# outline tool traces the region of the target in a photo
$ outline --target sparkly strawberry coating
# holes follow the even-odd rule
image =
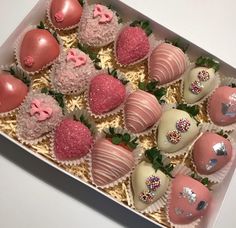
[[[66,160],[70,160],[79,159],[86,155],[91,147],[93,140],[93,138],[89,129],[83,124],[81,122],[75,121],[71,119],[64,119],[57,128],[55,132],[54,147],[54,152],[57,159],[62,161]]]
[[[148,38],[144,30],[138,27],[127,27],[123,29],[118,37],[116,45],[116,53],[118,62],[123,65],[127,65],[133,63],[142,59],[147,55],[150,49],[150,46]]]
[[[121,81],[107,74],[102,74],[95,76],[91,81],[89,92],[89,105],[92,112],[98,115],[101,114],[106,113],[113,110],[123,103],[125,99],[126,94],[126,90],[124,85],[121,82]]]

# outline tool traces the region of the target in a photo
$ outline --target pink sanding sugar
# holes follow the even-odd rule
[[[149,40],[145,32],[141,28],[137,27],[126,27],[120,33],[116,42],[116,54],[118,62],[123,65],[127,65],[133,63],[142,59],[149,53],[150,47]]]
[[[95,76],[91,81],[89,92],[89,102],[90,108],[92,112],[99,115],[100,114],[106,113],[113,110],[123,103],[125,99],[126,91],[125,86],[117,79],[109,75],[105,74],[102,74]]]
[[[89,129],[83,124],[81,122],[75,121],[71,119],[64,119],[56,129],[55,133],[54,146],[54,152],[57,159],[62,160],[70,160],[79,159],[86,155],[91,147],[93,140],[93,138]]]

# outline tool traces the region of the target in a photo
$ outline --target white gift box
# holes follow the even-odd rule
[[[13,44],[20,33],[24,28],[30,24],[38,24],[38,22],[44,18],[46,5],[46,0],[39,0],[37,4],[1,47],[0,50],[0,65],[8,64],[12,62],[14,58],[13,53]],[[204,218],[200,227],[213,227],[216,220],[219,215],[221,206],[225,197],[226,196],[230,195],[232,191],[234,191],[230,185],[232,184],[232,179],[236,179],[236,174],[234,174],[234,165],[224,181],[217,189],[214,193],[213,203],[208,215]],[[131,19],[150,19],[142,14],[142,12],[135,11],[135,3],[131,4],[133,9],[124,4],[125,1],[109,0],[98,1],[101,2],[108,2],[114,6],[114,8],[118,10],[123,18]],[[52,166],[70,176],[85,184],[99,192],[105,196],[110,198],[115,202],[119,203],[112,198],[104,194],[103,192],[84,182],[52,163],[43,157],[31,151],[6,135],[0,132],[3,136],[9,139],[9,140],[23,148],[30,153]],[[178,35],[159,24],[153,21],[152,22],[152,26],[154,31],[160,39],[169,38],[178,36]],[[190,42],[190,46],[189,53],[191,54],[190,57],[197,57],[201,55],[209,55],[211,54],[203,50]],[[236,70],[221,59],[221,70],[225,75],[233,77],[236,73]],[[120,204],[123,206],[133,211],[133,210],[123,204]],[[138,214],[146,219],[148,218],[138,213]],[[154,222],[154,221],[149,219],[150,221]]]

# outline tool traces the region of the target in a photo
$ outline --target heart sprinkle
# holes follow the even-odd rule
[[[177,121],[176,126],[177,130],[183,133],[188,131],[191,125],[188,119],[184,118],[181,118],[181,119]]]
[[[171,131],[169,131],[166,137],[167,137],[168,141],[173,144],[177,144],[181,139],[181,133],[179,131],[175,130]]]

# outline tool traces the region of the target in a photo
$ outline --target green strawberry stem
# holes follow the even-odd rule
[[[140,20],[136,20],[129,25],[132,27],[138,27],[142,28],[145,32],[147,36],[150,36],[152,33],[153,32],[149,21],[148,20],[144,20],[138,21]]]
[[[118,73],[116,69],[114,69],[108,68],[108,74],[121,81],[123,85],[125,85],[129,83],[129,80],[128,80],[121,78],[118,77]]]
[[[14,76],[18,79],[22,81],[24,83],[29,87],[31,83],[31,82],[28,75],[23,71],[15,65],[13,66],[12,66],[8,69],[10,70],[2,70],[9,73]]]
[[[217,132],[217,134],[227,139],[228,137],[228,135],[223,131],[225,130],[220,130],[222,131]]]
[[[152,148],[145,151],[145,155],[152,164],[152,165],[155,170],[155,171],[159,170],[161,171],[170,177],[173,178],[173,176],[171,174],[174,168],[173,164],[170,163],[166,165],[163,164],[163,157],[159,150],[155,147]]]
[[[210,188],[210,184],[211,184],[208,178],[203,178],[198,175],[195,173],[194,172],[191,176],[192,178],[198,181],[208,188],[210,191],[211,189]]]
[[[138,86],[140,90],[142,90],[150,93],[153,94],[160,103],[165,103],[165,100],[161,99],[164,97],[162,96],[165,96],[167,92],[166,88],[163,87],[159,88],[156,87],[158,83],[157,81],[152,81],[154,82],[139,82]]]
[[[138,145],[137,141],[138,139],[137,137],[133,138],[132,138],[130,134],[126,133],[122,134],[118,133],[116,133],[115,128],[110,127],[108,130],[108,132],[104,131],[104,133],[106,136],[106,138],[111,139],[111,142],[115,145],[123,145],[127,146],[130,150],[132,150],[136,149]]]
[[[185,53],[189,47],[189,44],[188,43],[184,43],[179,37],[172,40],[166,39],[165,38],[165,42],[173,45],[174,46],[178,47],[179,48]]]
[[[80,44],[79,42],[78,44],[78,48],[85,53],[89,55],[90,59],[93,60],[95,66],[97,70],[100,70],[101,68],[99,64],[101,61],[98,56],[98,53],[94,52],[95,51],[90,50],[88,46]]]
[[[189,114],[197,123],[198,126],[200,123],[196,118],[196,117],[199,113],[200,111],[199,106],[196,105],[192,106],[188,106],[187,104],[179,103],[181,104],[178,104],[176,108],[180,110],[182,110],[188,113],[189,113]]]
[[[113,11],[116,15],[118,19],[118,23],[120,24],[124,21],[123,20],[121,17],[111,4],[107,6],[107,8]]]
[[[64,95],[60,93],[47,89],[49,88],[44,87],[41,91],[41,93],[42,93],[52,96],[58,103],[61,108],[64,109],[65,105],[64,100]]]
[[[81,6],[83,7],[85,3],[84,0],[78,0]]]
[[[43,21],[40,21],[39,25],[37,25],[37,28],[40,29],[46,30],[51,33],[58,43],[60,44],[57,33],[56,32],[51,30],[47,27],[45,25]]]
[[[210,57],[208,57],[200,56],[196,61],[195,65],[198,67],[202,66],[201,67],[213,68],[215,71],[216,73],[219,70],[220,66],[220,65],[219,61],[216,60]]]

